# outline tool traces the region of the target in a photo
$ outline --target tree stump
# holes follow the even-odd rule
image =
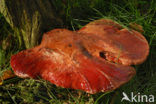
[[[21,44],[23,39],[26,48],[30,48],[35,46],[36,44],[37,46],[38,41],[41,37],[41,34],[46,31],[58,26],[61,26],[62,22],[55,10],[56,9],[55,6],[54,1],[56,0],[0,0],[0,12],[3,14],[7,21],[15,32],[20,41],[20,45]]]

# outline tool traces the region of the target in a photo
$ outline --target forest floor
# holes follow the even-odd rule
[[[75,30],[79,29],[86,24],[91,21],[96,19],[105,18],[109,18],[114,20],[126,27],[129,27],[129,23],[136,23],[142,26],[144,30],[143,34],[149,42],[150,47],[150,51],[149,55],[147,59],[143,64],[134,66],[137,72],[134,78],[126,84],[119,88],[111,92],[107,93],[88,94],[82,91],[62,88],[56,86],[52,84],[41,79],[40,80],[26,79],[22,79],[17,77],[6,80],[2,83],[4,84],[0,86],[0,104],[60,104],[131,104],[131,102],[125,101],[121,102],[122,96],[123,98],[122,91],[129,95],[133,92],[135,94],[147,95],[147,96],[151,95],[155,95],[155,103],[156,101],[156,0],[125,0],[118,2],[118,0],[110,0],[109,2],[104,0],[67,0],[67,2],[60,2],[63,0],[58,0],[54,2],[56,6],[56,10],[58,10],[62,19],[64,23],[64,28],[67,28],[71,30]],[[19,41],[14,32],[4,18],[2,14],[0,14],[0,76],[4,70],[11,69],[10,62],[10,56],[26,48],[19,45]],[[136,104],[145,104],[141,102]]]

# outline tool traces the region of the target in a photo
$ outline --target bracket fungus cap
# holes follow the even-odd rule
[[[128,65],[141,63],[147,55],[148,51],[148,46],[147,42],[143,36],[139,33],[135,31],[131,31],[136,35],[131,34],[128,30],[123,29],[118,31],[119,28],[123,28],[119,25],[110,20],[109,21],[110,24],[103,22],[108,20],[98,20],[100,26],[94,23],[90,23],[83,28],[77,32],[70,31],[66,29],[55,29],[48,32],[44,34],[41,44],[31,49],[24,50],[16,54],[11,57],[11,64],[12,68],[17,76],[24,78],[29,78],[27,77],[36,78],[39,76],[44,79],[49,81],[54,84],[66,88],[79,89],[92,94],[99,92],[104,92],[113,90],[117,88],[130,80],[136,73],[134,68]],[[116,57],[120,50],[122,55],[119,58],[122,63],[114,63],[110,57]],[[106,58],[103,57],[100,52],[108,52],[105,56]],[[141,44],[145,45],[145,48],[140,48],[136,45],[141,45]],[[138,57],[145,57],[137,62]],[[135,43],[135,44],[127,40],[132,39]],[[133,50],[132,45],[139,50]],[[127,38],[123,33],[128,33]],[[123,50],[119,49],[122,44]],[[125,39],[124,41],[120,40],[121,39]],[[138,52],[142,52],[139,55]],[[112,23],[114,27],[113,29]],[[93,29],[91,28],[96,27]]]

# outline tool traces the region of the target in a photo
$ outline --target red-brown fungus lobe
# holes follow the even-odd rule
[[[64,29],[55,29],[51,31],[44,34],[41,44],[31,49],[25,50],[20,52],[16,54],[11,57],[11,65],[16,75],[25,78],[29,77],[33,78],[37,78],[39,76],[44,79],[49,81],[54,84],[66,88],[79,89],[91,94],[99,92],[104,92],[113,90],[117,88],[123,84],[129,81],[135,74],[135,70],[133,67],[125,65],[113,63],[108,60],[101,58],[101,57],[106,57],[107,58],[111,56],[114,57],[119,50],[115,40],[114,41],[111,37],[107,37],[108,39],[102,38],[103,34],[87,33],[80,30],[79,32],[75,32]],[[113,30],[114,31],[118,31],[119,27],[121,29],[122,27],[110,20],[104,20],[107,21],[104,25],[112,26],[112,25],[118,29]],[[144,37],[138,33],[140,38],[144,40]],[[110,39],[113,42],[105,42]],[[100,58],[96,56],[100,54],[101,56]],[[122,45],[126,44],[124,41]],[[140,44],[139,42],[135,44]],[[110,31],[111,34],[111,28]]]
[[[123,64],[126,65],[140,64],[141,63],[146,59],[149,53],[149,46],[147,41],[144,36],[140,33],[134,30],[129,30],[124,28],[117,23],[111,20],[107,19],[99,19],[101,20],[96,20],[88,24],[78,31],[81,33],[86,33],[100,38],[99,39],[95,44],[101,44],[99,45],[98,45],[102,53],[103,51],[106,56],[106,59],[110,61],[118,62]]]

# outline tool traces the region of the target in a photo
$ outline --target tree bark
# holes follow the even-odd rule
[[[0,0],[0,12],[3,14],[7,21],[16,33],[20,41],[20,44],[22,44],[22,40],[24,41],[25,45],[26,48],[30,48],[33,47],[38,44],[38,41],[43,33],[44,32],[58,26],[61,26],[62,22],[60,18],[58,16],[55,10],[54,0]]]

